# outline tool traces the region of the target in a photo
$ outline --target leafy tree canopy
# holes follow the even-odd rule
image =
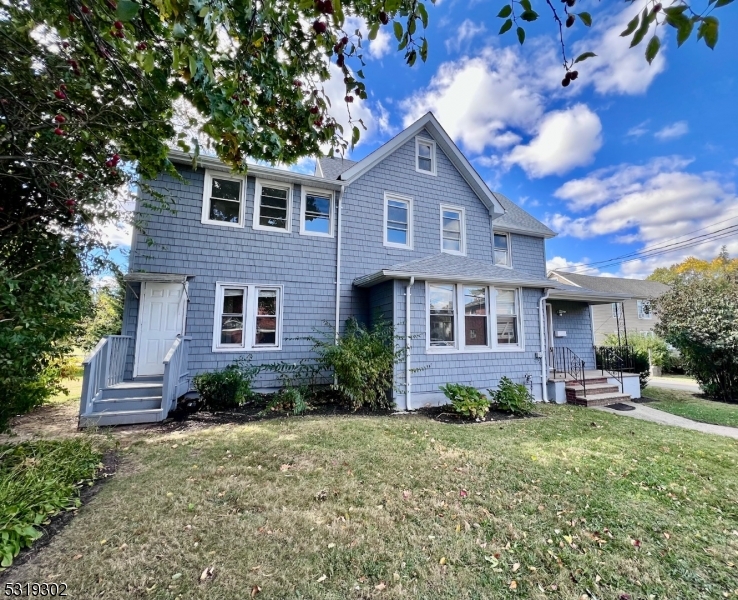
[[[702,388],[707,394],[725,401],[738,400],[738,271],[710,277],[696,277],[677,280],[671,290],[656,300],[656,310],[659,316],[659,322],[655,328],[656,333],[679,350],[684,362],[685,370],[696,378]]]
[[[727,248],[723,247],[719,255],[711,261],[690,257],[679,263],[666,267],[657,268],[647,279],[660,282],[669,285],[673,285],[680,281],[688,281],[703,278],[716,278],[730,274],[738,274],[738,258],[731,259],[727,252]]]

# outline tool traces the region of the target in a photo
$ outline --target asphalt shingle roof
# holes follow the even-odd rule
[[[560,284],[548,279],[537,277],[507,268],[497,266],[492,263],[444,253],[390,266],[379,271],[355,279],[354,284],[361,287],[368,287],[389,279],[400,278],[414,276],[420,279],[429,278],[437,280],[464,281],[484,283],[488,282],[493,283],[515,284],[530,287],[555,287]]]
[[[356,164],[356,161],[340,158],[342,157],[318,157],[318,158],[324,179],[336,180],[344,172]]]
[[[599,292],[608,293],[625,294],[637,298],[648,298],[657,297],[667,292],[670,288],[666,285],[659,282],[644,280],[621,278],[592,276],[570,273],[562,271],[552,271],[553,274],[557,275],[578,286]]]
[[[507,228],[513,231],[520,232],[528,232],[532,234],[552,237],[556,235],[552,230],[517,205],[505,196],[497,192],[493,193],[505,210],[505,214],[494,221],[494,227],[498,227],[503,230]]]

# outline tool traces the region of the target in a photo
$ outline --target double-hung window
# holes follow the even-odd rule
[[[308,190],[304,190],[302,200],[301,229],[301,233],[306,235],[333,237],[333,194],[330,192],[325,192]]]
[[[524,349],[522,341],[522,325],[520,317],[520,289],[498,289],[482,284],[428,283],[426,288],[427,298],[427,347],[429,352],[466,352],[515,351]]]
[[[441,246],[442,252],[465,255],[465,216],[464,209],[460,208],[441,205],[441,232],[442,242]]]
[[[496,299],[497,345],[516,345],[519,343],[518,323],[518,312],[516,298],[517,295],[515,290],[502,290],[498,289]]]
[[[292,190],[291,186],[274,182],[257,180],[255,190],[255,203],[253,229],[290,233],[291,229],[292,201]]]
[[[211,224],[239,227],[243,227],[243,216],[242,179],[224,176],[207,171],[205,176],[202,215],[201,222]]]
[[[652,311],[651,302],[648,300],[637,300],[637,304],[638,316],[639,319],[652,320]]]
[[[620,308],[620,304],[618,303],[611,303],[612,318],[617,319],[619,318]]]
[[[277,350],[281,348],[281,318],[283,290],[281,286],[233,283],[216,283],[213,351],[268,350]]]
[[[465,286],[463,289],[465,313],[465,346],[488,346],[488,302],[487,298],[488,290],[485,286]]]
[[[412,249],[412,198],[387,193],[385,196],[385,210],[384,245],[391,247]]]
[[[416,171],[422,173],[436,175],[436,146],[434,141],[422,138],[416,138]]]
[[[509,243],[509,235],[502,233],[494,233],[494,264],[501,266],[511,267]]]
[[[437,285],[431,284],[428,289],[429,297],[429,332],[430,346],[451,348],[456,346],[455,331],[455,304],[456,286],[452,284],[444,285]]]

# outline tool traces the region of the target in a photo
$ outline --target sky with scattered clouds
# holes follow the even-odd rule
[[[738,3],[715,11],[721,22],[721,37],[714,51],[693,38],[677,49],[673,29],[659,28],[663,48],[650,66],[644,59],[645,42],[633,50],[619,34],[634,14],[648,4],[642,0],[631,3],[578,0],[573,11],[589,10],[595,21],[590,29],[579,23],[564,33],[570,55],[593,51],[599,56],[578,64],[579,78],[568,87],[562,87],[561,48],[544,1],[539,2],[542,19],[527,26],[527,41],[521,47],[512,31],[502,37],[497,34],[502,22],[496,15],[503,3],[475,0],[444,0],[429,8],[429,61],[406,67],[389,24],[373,41],[364,40],[365,72],[369,100],[352,104],[352,115],[362,118],[369,128],[349,158],[362,158],[426,112],[431,110],[490,186],[516,202],[560,234],[547,242],[548,266],[592,274],[644,277],[657,267],[670,265],[691,255],[712,259],[725,244],[732,256],[738,256],[738,232],[722,231],[738,222]],[[337,77],[325,84],[339,121],[346,122],[342,78]],[[345,29],[366,31],[365,23],[352,18]],[[295,168],[312,172],[312,161],[304,160]],[[674,246],[687,240],[695,242],[685,249]]]

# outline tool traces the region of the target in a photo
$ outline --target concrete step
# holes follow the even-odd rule
[[[600,394],[589,394],[586,396],[581,396],[571,397],[567,394],[567,403],[582,406],[592,407],[593,406],[605,406],[621,402],[626,402],[632,400],[631,395],[619,393],[604,393]]]
[[[620,386],[616,384],[604,383],[591,384],[587,382],[586,387],[579,384],[575,384],[573,385],[569,384],[565,386],[565,391],[573,391],[578,396],[584,396],[586,391],[586,395],[599,394],[616,393],[620,392]]]
[[[106,412],[93,412],[85,415],[81,415],[79,421],[79,427],[109,426],[114,425],[126,425],[157,422],[162,420],[160,409],[149,409],[145,410]]]
[[[161,397],[163,384],[161,382],[157,383],[152,381],[127,381],[105,388],[101,392],[101,398],[105,399],[143,397],[148,397],[157,396]]]
[[[160,409],[162,398],[159,394],[158,396],[142,396],[119,398],[106,398],[93,402],[93,412],[99,413],[104,412],[138,411],[152,409]]]

